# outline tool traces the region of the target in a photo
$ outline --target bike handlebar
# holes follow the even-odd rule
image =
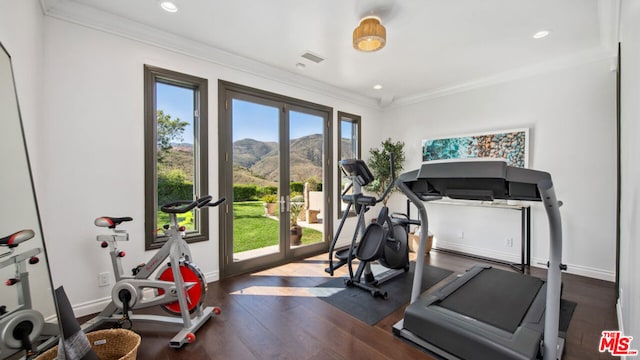
[[[184,213],[193,209],[198,205],[197,201],[182,200],[178,201],[174,201],[161,207],[161,211],[167,213]]]
[[[217,201],[213,203],[209,203],[208,206],[210,207],[214,207],[219,205],[225,202],[226,201],[226,197],[223,197],[217,200]]]
[[[206,195],[208,196],[201,197],[201,198],[196,200],[197,204],[197,207],[200,208],[206,205],[212,200],[212,196],[210,195]]]
[[[212,199],[212,195],[207,195],[193,201],[189,200],[184,200],[176,201],[166,204],[161,207],[161,211],[167,213],[172,213],[176,214],[181,213],[185,213],[195,208],[201,208],[205,206],[216,206],[224,202],[227,198],[223,197],[215,202],[214,203],[210,203]]]

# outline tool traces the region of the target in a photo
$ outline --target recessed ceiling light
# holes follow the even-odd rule
[[[536,32],[533,36],[534,39],[540,39],[545,37],[549,35],[550,33],[550,31],[546,30],[543,30]]]
[[[169,1],[162,1],[160,4],[161,8],[166,11],[172,13],[174,13],[178,11],[178,8],[173,2]]]
[[[380,90],[384,87],[380,84],[377,84],[373,86],[373,89],[376,90]]]

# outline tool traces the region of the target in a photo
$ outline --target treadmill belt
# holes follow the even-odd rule
[[[492,268],[488,268],[482,271],[437,304],[458,313],[475,319],[513,333],[519,326],[536,295],[543,284],[543,280],[525,275]]]

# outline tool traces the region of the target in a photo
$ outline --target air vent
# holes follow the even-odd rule
[[[301,57],[302,57],[316,63],[319,63],[325,60],[325,59],[320,56],[312,53],[308,51],[301,55]]]

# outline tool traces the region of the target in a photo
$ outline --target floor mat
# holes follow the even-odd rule
[[[560,336],[564,337],[569,326],[572,317],[574,312],[577,305],[575,302],[563,299],[561,299],[559,319],[559,326]]]
[[[343,277],[333,279],[317,286],[311,290],[314,294],[324,301],[368,324],[373,325],[410,301],[415,263],[411,262],[410,271],[382,284],[380,288],[388,293],[388,299],[375,298],[368,292],[357,288],[345,286]],[[423,270],[422,290],[425,291],[451,274],[451,271],[426,264]],[[384,268],[378,265],[372,267],[374,274]]]

